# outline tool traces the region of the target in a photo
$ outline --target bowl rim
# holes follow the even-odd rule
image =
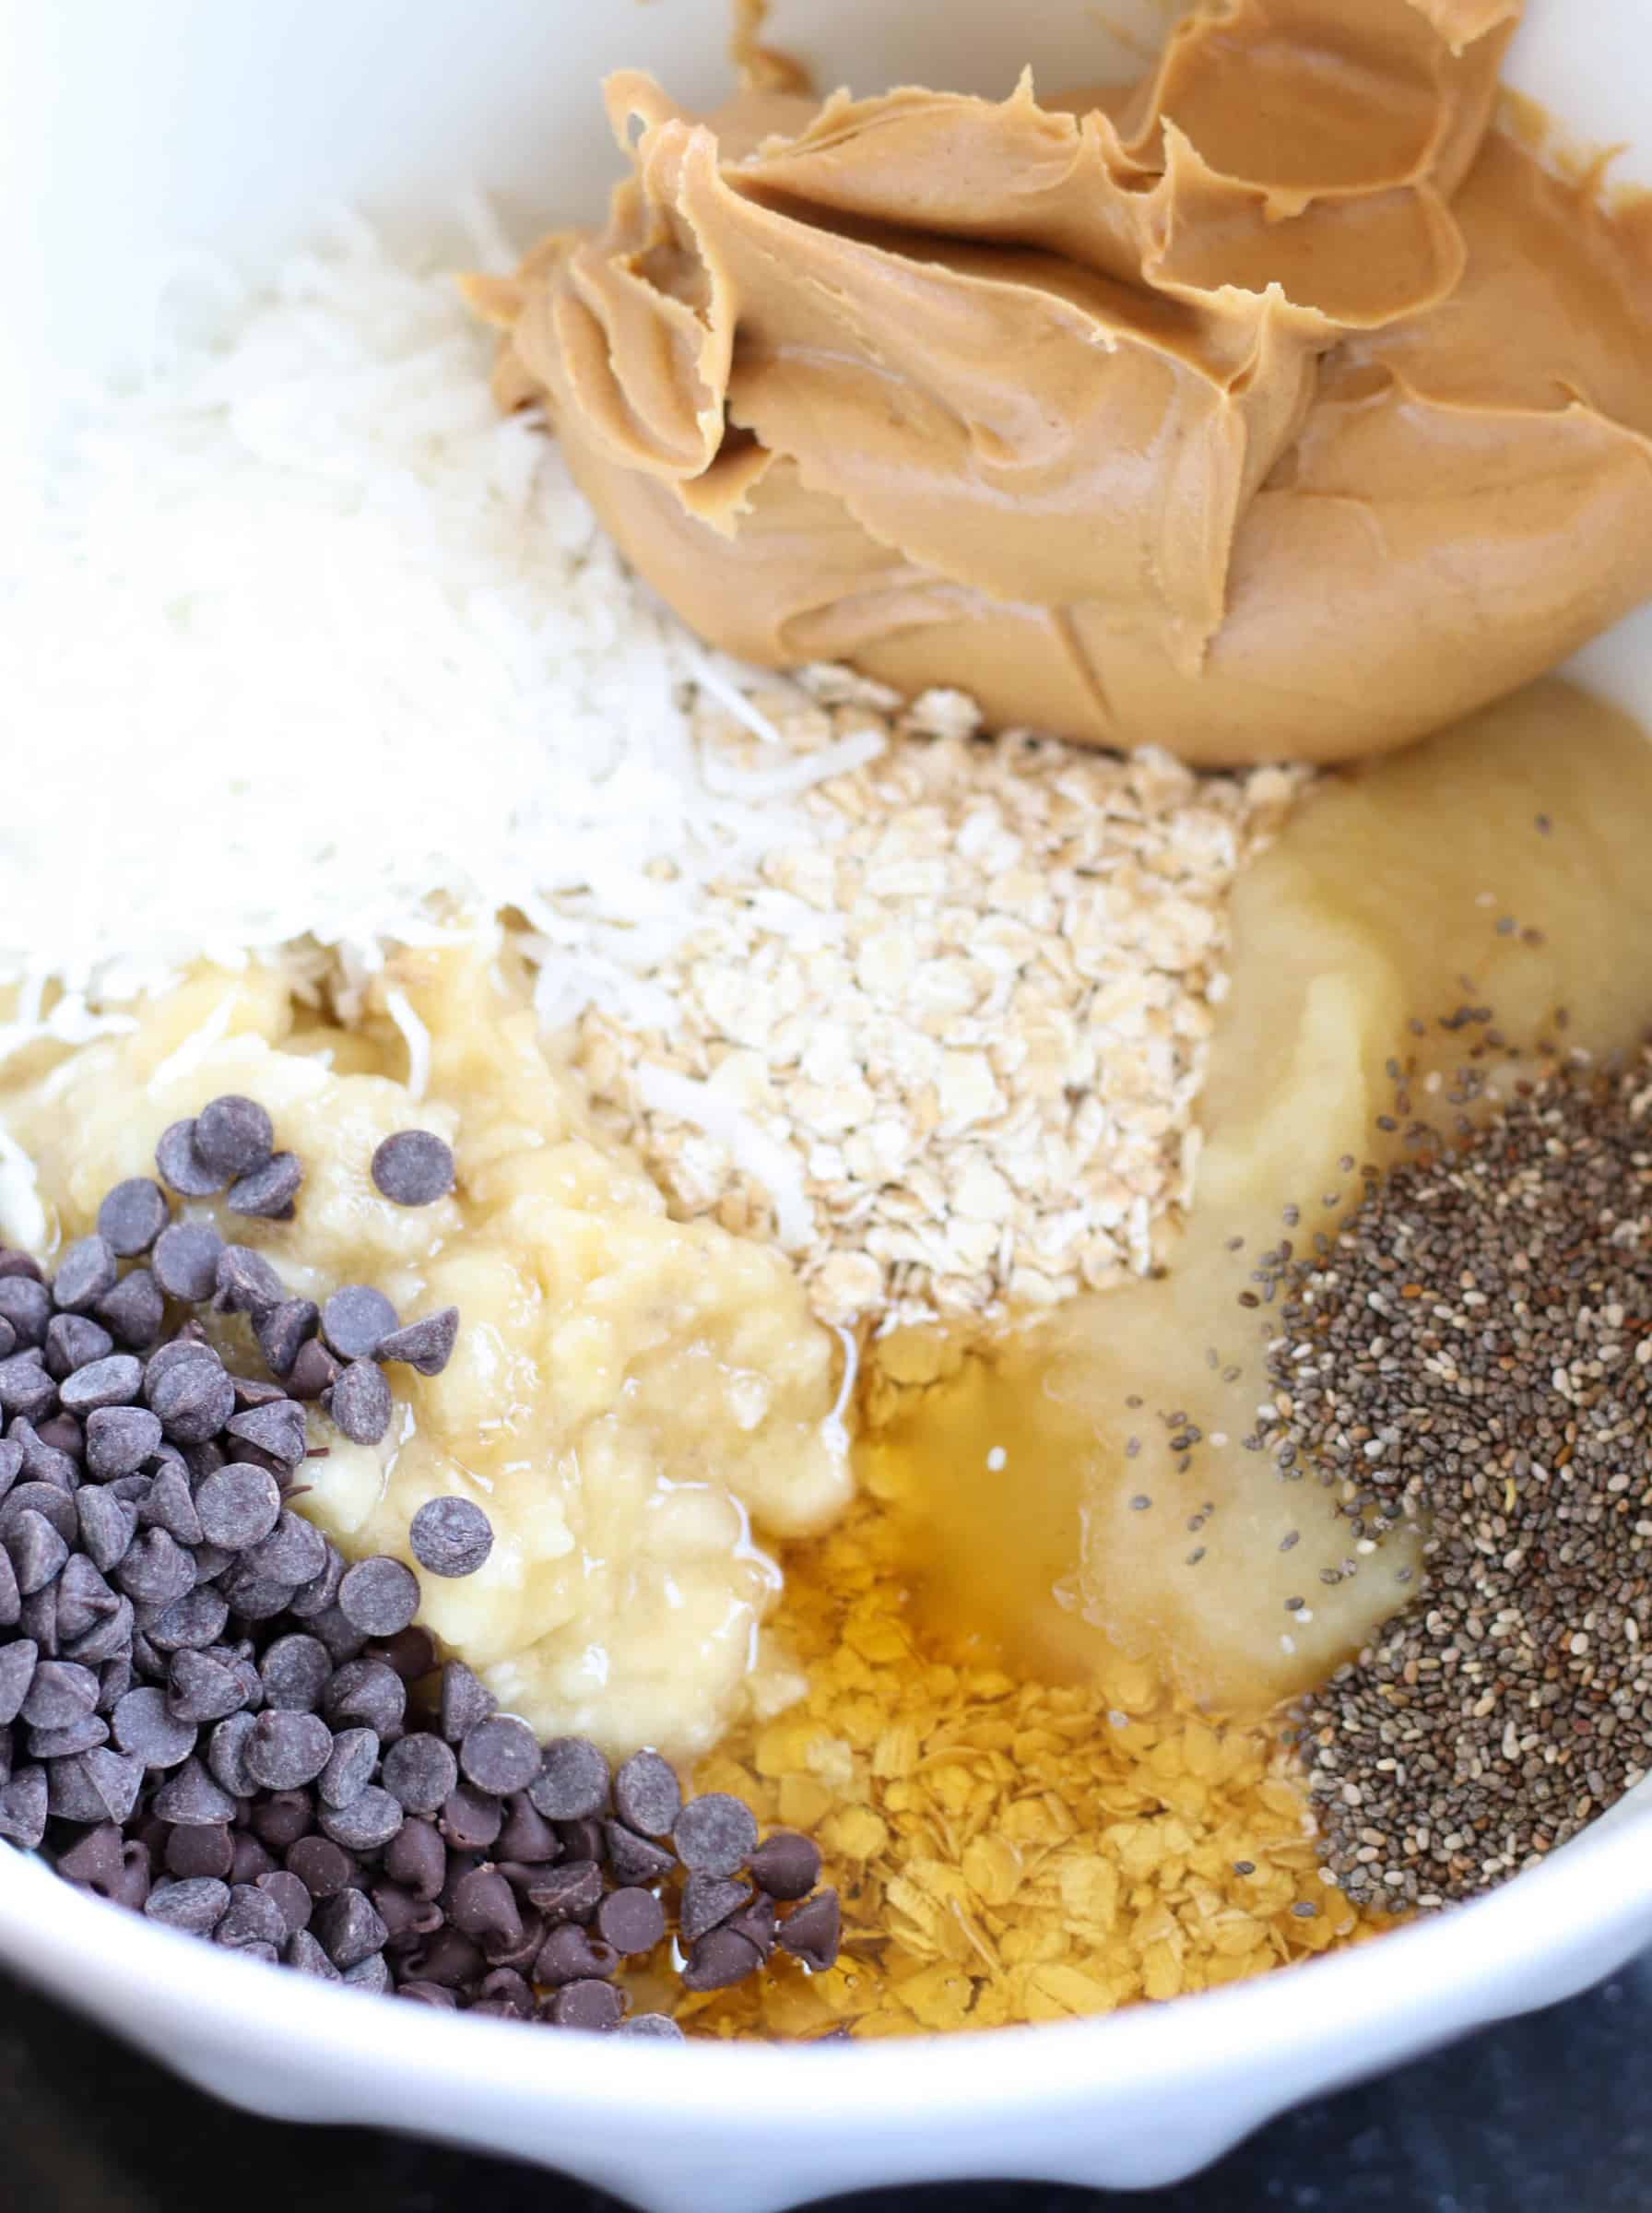
[[[1277,2104],[1300,2093],[1290,2063],[1313,2058],[1316,2082],[1346,2079],[1385,2064],[1391,2038],[1414,2043],[1419,2006],[1427,2006],[1431,2044],[1529,2004],[1529,1976],[1541,1959],[1558,1961],[1652,1914],[1652,1864],[1642,1811],[1606,1817],[1546,1862],[1472,1903],[1443,1911],[1339,1952],[1211,1991],[1059,2023],[822,2044],[740,2041],[733,2065],[728,2040],[626,2041],[631,2057],[617,2067],[600,2035],[563,2033],[549,2076],[539,2026],[380,2003],[366,2046],[360,1994],[237,1956],[75,1890],[38,1860],[10,1849],[0,1864],[0,1961],[112,2027],[177,2014],[195,2046],[216,2035],[227,2049],[257,2050],[261,2073],[278,2062],[294,2076],[334,2078],[326,2117],[372,2119],[371,2079],[388,2071],[407,2102],[454,2098],[466,2084],[487,2084],[490,2105],[578,2106],[584,2120],[647,2121],[698,2138],[726,2129],[736,2103],[743,2133],[832,2129],[914,2124],[967,2102],[979,2120],[1054,2111],[1106,2089],[1108,2104],[1227,2073],[1284,2085]]]

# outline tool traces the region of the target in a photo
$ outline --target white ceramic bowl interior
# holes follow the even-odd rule
[[[1627,1805],[1543,1867],[1481,1903],[1314,1966],[1203,1997],[1066,2027],[834,2049],[616,2046],[513,2027],[377,2003],[253,1965],[89,1901],[18,1854],[0,1854],[0,1956],[7,1965],[225,2098],[275,2115],[419,2131],[567,2169],[664,2213],[751,2213],[864,2185],[987,2174],[1133,2186],[1192,2172],[1285,2105],[1409,2058],[1477,2026],[1587,1988],[1652,1939],[1652,1805]],[[77,0],[73,7],[0,7],[0,183],[10,211],[9,332],[0,361],[0,458],[33,453],[86,373],[142,357],[158,268],[179,243],[265,257],[299,240],[316,207],[341,199],[446,239],[457,194],[472,183],[494,192],[517,225],[596,212],[616,168],[595,89],[607,68],[643,62],[690,101],[725,89],[727,0]],[[927,78],[1001,94],[1028,60],[1049,85],[1128,72],[1132,56],[1099,22],[1152,46],[1162,35],[1170,0],[1035,0],[1013,9],[991,0],[778,0],[771,36],[834,80],[863,89]],[[1652,180],[1652,13],[1643,0],[1532,0],[1511,75],[1588,140],[1644,142],[1620,173]],[[1582,657],[1584,678],[1652,719],[1652,616],[1642,616]]]

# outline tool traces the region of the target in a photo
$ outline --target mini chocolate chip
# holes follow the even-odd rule
[[[277,1396],[263,1403],[250,1406],[235,1414],[226,1426],[229,1437],[254,1446],[287,1468],[295,1468],[304,1458],[307,1447],[306,1418],[302,1405],[284,1396]]]
[[[155,1795],[153,1809],[160,1819],[186,1827],[229,1822],[234,1818],[235,1804],[194,1757],[186,1760]]]
[[[234,1462],[207,1476],[200,1485],[194,1500],[206,1540],[232,1552],[245,1551],[259,1544],[274,1531],[281,1514],[281,1494],[277,1479],[266,1471],[242,1462]]]
[[[351,1852],[367,1852],[382,1849],[395,1834],[405,1818],[400,1805],[378,1785],[370,1784],[345,1808],[323,1807],[317,1823],[324,1834]]]
[[[333,1748],[333,1733],[317,1714],[276,1710],[259,1713],[242,1754],[246,1772],[258,1786],[277,1791],[293,1790],[316,1779],[325,1768]]]
[[[451,1744],[457,1744],[477,1722],[494,1711],[496,1701],[469,1667],[460,1662],[448,1662],[442,1666],[440,1697],[439,1726],[442,1735]]]
[[[386,1875],[427,1902],[437,1899],[447,1880],[447,1850],[437,1829],[427,1821],[408,1818],[384,1849],[384,1863]]]
[[[104,1237],[96,1233],[75,1241],[65,1250],[52,1283],[53,1298],[61,1312],[78,1312],[86,1310],[112,1289],[119,1276],[116,1255]]]
[[[58,1314],[49,1322],[44,1345],[44,1364],[49,1374],[61,1384],[78,1368],[86,1367],[108,1355],[113,1350],[113,1340],[110,1333],[88,1316],[77,1314]]]
[[[823,1970],[835,1963],[841,1942],[841,1909],[837,1890],[828,1888],[817,1892],[793,1911],[778,1929],[781,1947],[811,1970]]]
[[[227,1178],[216,1174],[198,1157],[194,1142],[195,1126],[193,1119],[184,1119],[170,1124],[156,1145],[155,1159],[162,1178],[172,1189],[186,1198],[206,1198],[220,1190]]]
[[[328,1955],[340,1970],[348,1969],[381,1950],[387,1935],[384,1923],[364,1893],[350,1888],[319,1904],[311,1924]]]
[[[615,1880],[621,1885],[639,1885],[659,1881],[672,1872],[676,1864],[673,1854],[617,1821],[605,1823],[606,1852]]]
[[[147,1178],[132,1178],[116,1184],[104,1197],[97,1213],[97,1230],[118,1258],[133,1258],[147,1251],[168,1224],[171,1211],[165,1193],[156,1182]]]
[[[210,1299],[216,1287],[218,1265],[224,1249],[222,1238],[207,1225],[190,1222],[174,1223],[162,1232],[154,1248],[150,1270],[165,1296],[197,1305]]]
[[[549,1811],[532,1787],[540,1775],[540,1747],[527,1723],[513,1716],[494,1714],[476,1723],[464,1736],[459,1748],[459,1765],[464,1775],[481,1789],[500,1797],[527,1787],[540,1811]]]
[[[494,1843],[502,1825],[502,1809],[497,1798],[466,1782],[459,1783],[444,1804],[439,1820],[440,1832],[454,1850],[486,1850]]]
[[[683,1887],[679,1909],[679,1927],[683,1943],[690,1944],[739,1911],[752,1897],[752,1885],[737,1877],[695,1873],[689,1876]]]
[[[460,1318],[457,1307],[449,1307],[387,1332],[378,1343],[374,1356],[383,1362],[396,1362],[413,1367],[418,1372],[430,1378],[441,1374],[450,1360],[456,1343]]]
[[[288,1150],[275,1153],[262,1166],[234,1179],[228,1191],[226,1204],[230,1212],[245,1218],[285,1219],[303,1181],[303,1166],[296,1154]]]
[[[286,1375],[288,1388],[293,1397],[307,1402],[318,1400],[333,1387],[340,1371],[338,1364],[318,1337],[312,1336],[300,1346]]]
[[[251,1548],[244,1556],[256,1574],[271,1578],[296,1588],[324,1571],[326,1562],[325,1539],[314,1525],[290,1509],[282,1509],[273,1532]]]
[[[625,1888],[613,1890],[597,1908],[596,1927],[603,1940],[621,1956],[635,1956],[652,1951],[666,1935],[666,1919],[663,1905],[650,1891],[640,1888]]]
[[[534,1806],[548,1817],[563,1822],[596,1816],[607,1805],[610,1780],[608,1763],[599,1749],[584,1738],[565,1737],[548,1741],[537,1764],[537,1771],[526,1786]]]
[[[386,1199],[402,1207],[419,1207],[431,1203],[451,1192],[454,1182],[454,1161],[450,1146],[439,1137],[426,1130],[404,1130],[382,1141],[372,1157],[370,1171],[374,1185]]]
[[[615,1772],[613,1786],[614,1807],[621,1819],[632,1829],[657,1839],[670,1835],[683,1804],[679,1781],[670,1763],[655,1751],[644,1749],[633,1754]]]
[[[407,1688],[396,1675],[381,1662],[354,1660],[339,1667],[323,1695],[322,1710],[336,1727],[360,1724],[373,1728],[386,1740],[400,1727],[406,1709]]]
[[[201,1725],[215,1722],[240,1710],[246,1703],[246,1691],[236,1673],[203,1652],[185,1647],[174,1652],[169,1676],[167,1694],[168,1710],[178,1721]]]
[[[349,1886],[357,1864],[340,1846],[325,1837],[311,1834],[301,1837],[286,1849],[285,1866],[302,1882],[313,1899],[324,1899],[336,1895]]]
[[[534,1965],[535,1980],[547,1984],[562,1984],[586,1978],[605,1979],[614,1973],[619,1964],[617,1953],[600,1940],[593,1941],[584,1928],[573,1922],[564,1922],[552,1928],[545,1939]]]
[[[757,1970],[761,1963],[758,1950],[748,1939],[725,1927],[715,1927],[694,1943],[680,1974],[685,1987],[697,1993],[735,1986]]]
[[[104,1483],[135,1472],[159,1450],[162,1440],[161,1420],[148,1408],[122,1405],[97,1408],[89,1414],[85,1426],[85,1449],[87,1474],[95,1482]]]
[[[262,1353],[273,1375],[288,1377],[305,1343],[313,1337],[319,1321],[319,1311],[314,1303],[305,1297],[287,1298],[257,1314],[254,1323],[254,1333]]]
[[[268,1114],[258,1102],[239,1095],[222,1095],[208,1103],[196,1118],[191,1138],[195,1160],[222,1181],[255,1172],[270,1159],[273,1144],[273,1128]]]
[[[335,1669],[324,1646],[313,1637],[295,1632],[280,1637],[269,1645],[258,1664],[266,1708],[296,1711],[315,1711]]]
[[[197,1732],[194,1724],[180,1719],[169,1710],[163,1690],[154,1686],[144,1686],[129,1691],[118,1703],[112,1716],[112,1734],[119,1749],[140,1757],[151,1771],[179,1768],[195,1750]]]
[[[620,2022],[616,2033],[621,2036],[664,2041],[684,2041],[684,2032],[678,2024],[669,2017],[659,2013],[649,2012],[631,2016]]]
[[[393,1636],[410,1624],[420,1602],[418,1580],[403,1563],[383,1554],[360,1560],[346,1573],[340,1584],[337,1603],[346,1618],[365,1635],[379,1638]]]
[[[213,1304],[218,1312],[244,1313],[255,1318],[261,1311],[288,1300],[289,1291],[269,1260],[254,1249],[239,1244],[225,1245],[218,1264]]]
[[[321,1332],[327,1345],[343,1362],[354,1362],[370,1358],[385,1334],[397,1328],[397,1318],[391,1301],[372,1286],[350,1284],[333,1292],[321,1309]]]
[[[159,1884],[153,1888],[144,1908],[145,1915],[163,1924],[193,1935],[206,1935],[213,1930],[228,1910],[230,1899],[230,1887],[220,1879],[202,1876]]]
[[[372,1781],[380,1757],[380,1739],[373,1730],[358,1726],[339,1733],[334,1742],[333,1751],[318,1784],[318,1794],[324,1805],[336,1810],[352,1805]]]
[[[234,1412],[234,1387],[218,1356],[207,1347],[192,1345],[157,1369],[169,1347],[151,1356],[145,1372],[145,1392],[149,1407],[159,1417],[168,1437],[179,1444],[201,1444],[215,1437]]]
[[[688,1802],[675,1825],[674,1841],[682,1864],[695,1872],[729,1876],[746,1863],[757,1843],[757,1824],[748,1805],[726,1793],[710,1793]]]
[[[18,1345],[25,1348],[43,1346],[53,1310],[51,1294],[42,1283],[24,1276],[0,1276],[0,1318],[8,1321]]]
[[[617,2030],[623,2016],[624,1999],[620,1992],[606,1982],[584,1979],[565,1985],[558,1991],[550,2007],[549,2018],[557,2027],[591,2032],[608,2032]]]
[[[382,1780],[384,1787],[410,1815],[433,1816],[440,1812],[458,1782],[458,1764],[452,1750],[441,1737],[427,1732],[419,1732],[404,1736],[385,1752]]]
[[[164,1297],[149,1268],[131,1270],[92,1310],[119,1343],[130,1350],[142,1352],[155,1343],[164,1320]]]
[[[391,1390],[382,1371],[371,1358],[355,1359],[339,1373],[326,1399],[326,1410],[337,1428],[351,1441],[362,1445],[374,1445],[384,1438],[394,1410]]]

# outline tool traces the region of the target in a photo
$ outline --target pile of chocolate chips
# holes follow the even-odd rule
[[[684,1802],[670,1764],[644,1750],[612,1773],[600,1750],[579,1738],[542,1743],[415,1625],[420,1583],[405,1563],[382,1555],[351,1565],[291,1504],[310,1446],[304,1400],[317,1399],[348,1437],[376,1442],[391,1418],[384,1360],[439,1373],[457,1337],[454,1309],[404,1326],[376,1289],[347,1285],[321,1305],[290,1297],[267,1260],[196,1221],[176,1221],[162,1186],[139,1178],[108,1193],[94,1234],[67,1248],[49,1282],[28,1254],[0,1251],[0,1840],[42,1853],[70,1883],[219,1945],[361,1989],[554,2025],[674,2037],[667,2016],[626,2017],[620,1964],[662,1945],[674,1920],[684,1983],[703,1991],[739,1982],[781,1948],[813,1968],[836,1958],[839,1910],[809,1840],[784,1831],[761,1843],[750,1810],[726,1793]],[[230,1097],[168,1130],[156,1154],[164,1179],[186,1197],[223,1192],[242,1213],[285,1213],[303,1178],[254,1101]],[[419,1564],[445,1576],[473,1573],[488,1556],[492,1530],[473,1502],[451,1497],[421,1507],[408,1538]],[[379,1148],[371,1172],[395,1203],[424,1204],[452,1188],[452,1155],[428,1132],[403,1132]],[[192,1310],[207,1303],[218,1317],[242,1316],[268,1379],[233,1372]]]

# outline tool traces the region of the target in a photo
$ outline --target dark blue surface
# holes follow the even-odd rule
[[[1272,2125],[1205,2177],[1165,2193],[1119,2195],[1007,2183],[897,2192],[831,2202],[833,2213],[1241,2213],[1255,2207],[1290,2213],[1646,2213],[1652,2207],[1652,1959],[1599,1992],[1545,2015],[1505,2026],[1378,2084],[1350,2092]],[[73,2018],[0,1980],[0,2206],[7,2213],[244,2213],[266,2207],[306,2213],[613,2213],[612,2200],[524,2169],[356,2131],[306,2130],[250,2120],[189,2090]]]

